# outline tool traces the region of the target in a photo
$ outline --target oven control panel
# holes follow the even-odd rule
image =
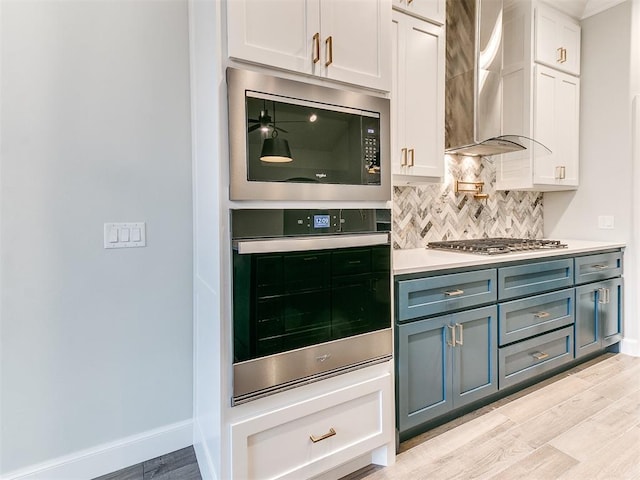
[[[339,234],[343,233],[386,232],[391,231],[391,221],[390,210],[386,209],[271,209],[264,210],[253,209],[231,210],[232,219],[232,235],[233,239],[244,238],[255,238]]]

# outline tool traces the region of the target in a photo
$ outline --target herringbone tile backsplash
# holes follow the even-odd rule
[[[494,237],[527,238],[543,238],[543,195],[539,192],[495,191],[496,172],[495,166],[489,158],[465,157],[460,159],[447,158],[443,183],[414,186],[394,186],[393,199],[393,244],[395,249],[422,248],[427,242],[432,241]],[[488,199],[474,199],[473,194],[455,193],[455,180],[484,182],[483,192],[489,194]]]

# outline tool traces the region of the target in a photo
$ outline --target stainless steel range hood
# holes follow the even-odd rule
[[[447,0],[446,9],[446,71],[445,94],[445,151],[449,154],[488,156],[522,150],[531,145],[532,139],[517,135],[504,135],[502,121],[502,83],[501,79],[502,59],[502,20],[503,4],[502,0]]]

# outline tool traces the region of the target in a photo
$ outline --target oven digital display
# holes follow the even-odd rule
[[[330,215],[326,214],[322,214],[320,215],[313,215],[313,226],[315,229],[322,228],[329,228],[330,226]]]

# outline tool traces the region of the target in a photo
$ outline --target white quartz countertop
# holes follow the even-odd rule
[[[393,250],[393,273],[397,275],[424,272],[454,268],[459,268],[495,264],[501,264],[525,260],[568,255],[573,255],[625,247],[625,243],[587,241],[579,240],[560,240],[564,244],[568,244],[567,248],[510,253],[505,254],[487,255],[444,251],[424,248]]]

